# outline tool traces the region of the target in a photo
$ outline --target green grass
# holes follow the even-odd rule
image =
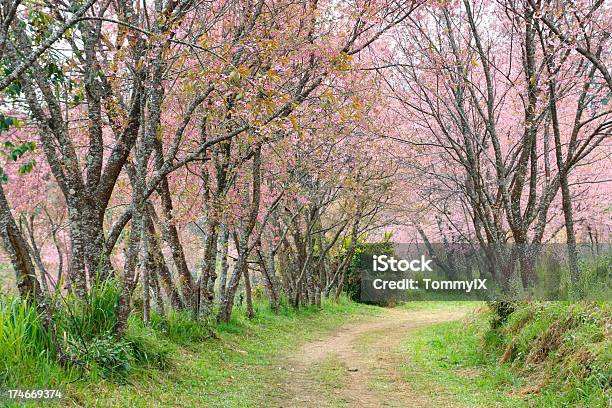
[[[340,393],[340,392],[345,385],[348,379],[346,374],[348,368],[343,361],[332,355],[333,356],[328,356],[315,366],[312,375],[312,377],[317,379],[319,386],[318,391],[324,393],[327,403],[333,407],[346,407],[346,402]]]
[[[126,333],[120,340],[115,337],[118,286],[109,282],[98,286],[82,301],[71,297],[56,300],[53,312],[53,325],[57,333],[55,342],[43,323],[43,315],[29,304],[13,296],[0,295],[0,388],[60,388],[68,398],[56,406],[180,406],[257,407],[275,399],[282,400],[282,383],[289,373],[285,372],[283,359],[289,350],[349,322],[371,318],[381,310],[376,307],[357,304],[342,298],[337,303],[325,301],[322,308],[308,307],[296,311],[283,305],[280,314],[273,314],[265,301],[255,302],[255,319],[247,320],[243,308],[237,307],[230,324],[217,324],[205,321],[194,322],[189,313],[171,311],[164,317],[152,312],[150,325],[144,325],[137,308],[130,316]],[[68,363],[58,363],[60,353]]]
[[[42,308],[38,309],[32,303],[13,296],[0,295],[0,388],[56,388],[65,383],[86,379],[93,382],[106,378],[121,382],[128,377],[133,368],[140,366],[165,366],[168,354],[164,341],[152,330],[143,327],[136,315],[131,317],[128,331],[122,339],[115,338],[116,311],[119,289],[115,283],[109,281],[91,290],[85,300],[78,300],[73,297],[50,299],[45,299],[51,318],[47,319]]]
[[[380,314],[381,309],[341,299],[338,303],[325,302],[322,308],[282,309],[280,314],[273,314],[264,302],[255,303],[255,319],[248,320],[240,306],[229,325],[192,321],[188,313],[171,312],[165,318],[153,313],[150,325],[144,325],[137,311],[130,316],[127,332],[121,340],[111,336],[116,319],[110,312],[117,291],[112,285],[101,289],[84,304],[69,299],[68,306],[55,317],[62,336],[72,340],[59,341],[65,350],[80,361],[78,366],[61,367],[53,357],[54,345],[50,344],[39,314],[18,299],[3,297],[0,305],[0,387],[61,388],[67,397],[63,402],[45,406],[132,407],[165,406],[205,407],[244,407],[283,406],[286,390],[284,386],[291,378],[285,359],[289,352],[348,323],[369,320]],[[434,325],[407,334],[399,355],[400,373],[417,395],[424,397],[434,406],[470,407],[577,406],[606,406],[612,382],[610,336],[612,314],[609,304],[583,303],[556,303],[515,304],[513,312],[495,329],[491,329],[492,311],[471,315],[468,320]],[[343,402],[338,393],[346,380],[346,367],[331,356],[316,366],[314,372],[328,401],[341,406]],[[433,310],[441,308],[474,308],[474,303],[413,302],[398,307],[414,310]],[[357,346],[369,348],[382,333],[375,332],[361,337]],[[85,342],[76,341],[74,324],[79,326],[78,336]],[[368,384],[378,390],[388,384]],[[505,354],[505,363],[499,360]]]
[[[401,368],[403,375],[413,386],[416,391],[428,396],[435,405],[475,407],[490,407],[494,406],[515,407],[525,406],[520,399],[511,397],[512,391],[517,389],[520,384],[507,368],[495,366],[494,357],[483,352],[480,337],[481,330],[487,322],[477,318],[467,326],[459,321],[438,324],[421,330],[409,337],[403,347],[408,356]]]
[[[470,317],[468,321],[438,324],[421,330],[406,340],[404,347],[407,357],[402,369],[405,378],[413,384],[416,390],[429,396],[434,405],[477,407],[499,406],[504,407],[604,407],[610,401],[610,385],[612,384],[610,326],[612,315],[609,304],[549,302],[545,303],[517,304],[515,310],[497,330],[490,329],[490,312],[481,312]]]
[[[35,309],[19,299],[10,297],[0,297],[0,386],[7,386],[25,383],[34,386],[59,383],[56,381],[48,380],[61,378],[66,374],[53,357],[54,347],[48,334],[43,326]]]
[[[321,362],[317,368],[317,373],[316,377],[327,387],[331,389],[339,389],[343,387],[346,377],[346,370],[348,369],[341,360],[334,356],[328,356]]]
[[[140,351],[145,353],[152,350],[154,356],[166,353],[168,357],[157,363],[155,356],[148,358],[149,364],[139,364],[134,366],[124,381],[97,376],[95,381],[89,376],[70,384],[59,384],[69,398],[60,405],[114,407],[183,406],[188,407],[255,407],[268,406],[273,401],[282,402],[283,394],[282,383],[289,375],[283,367],[283,356],[301,344],[333,330],[346,323],[371,318],[378,313],[379,308],[353,303],[343,299],[338,303],[326,302],[321,309],[305,308],[299,311],[284,308],[279,315],[272,314],[264,303],[256,305],[256,316],[252,321],[244,318],[244,311],[239,308],[230,324],[212,326],[218,338],[209,337],[210,329],[206,329],[206,336],[201,336],[204,332],[199,329],[189,330],[179,329],[185,319],[176,316],[169,318],[170,322],[153,321],[151,327],[143,326],[138,316],[131,317],[126,340],[142,346],[146,338],[150,342],[144,345]]]
[[[497,331],[495,340],[505,351],[513,371],[524,377],[529,378],[537,391],[531,399],[542,406],[554,404],[558,406],[606,406],[612,397],[612,305],[608,303],[583,302],[573,304],[566,302],[518,304],[515,312],[510,315],[506,324]]]

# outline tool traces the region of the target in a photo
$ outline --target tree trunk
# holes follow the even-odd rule
[[[151,285],[155,296],[156,306],[158,312],[161,316],[165,316],[165,310],[164,301],[162,296],[161,291],[159,280],[156,272],[157,270],[153,268],[150,274]]]
[[[266,287],[271,308],[274,313],[279,313],[279,304],[280,300],[278,282],[276,278],[276,275],[274,259],[274,254],[270,251],[259,250],[258,253],[260,260],[261,269],[266,283]]]
[[[87,289],[86,274],[84,256],[84,228],[82,224],[81,214],[76,205],[72,205],[68,204],[68,215],[70,228],[70,232],[71,253],[68,274],[68,279],[67,283],[78,297],[83,298],[85,297]]]
[[[220,298],[218,321],[224,323],[228,323],[231,317],[236,292],[242,275],[244,274],[243,269],[246,263],[246,254],[243,249],[247,246],[241,243],[240,246],[242,250],[239,250],[238,260],[235,265],[225,293]]]
[[[51,294],[49,285],[50,281],[49,275],[43,262],[41,256],[40,251],[36,242],[34,230],[34,215],[32,215],[29,222],[25,217],[22,217],[22,221],[24,221],[25,227],[29,237],[30,242],[28,246],[27,238],[23,237],[26,245],[34,260],[34,262],[40,273],[40,280],[42,284],[43,293],[46,295]],[[19,229],[23,232],[23,227]]]
[[[184,300],[188,303],[194,299],[195,293],[193,278],[188,266],[180,239],[178,231],[173,218],[173,206],[167,178],[164,176],[159,185],[157,191],[161,200],[163,217],[162,228],[162,237],[171,250],[172,258],[176,267],[182,293]],[[156,139],[154,143],[155,155],[155,162],[158,169],[163,165],[163,159],[161,147],[161,143]]]
[[[217,253],[217,242],[218,238],[217,231],[218,222],[207,219],[207,228],[205,241],[205,245],[200,278],[197,285],[199,293],[199,298],[198,303],[194,304],[194,308],[193,313],[195,318],[198,318],[200,314],[208,315],[211,311],[214,300],[214,287],[217,276],[215,272]]]
[[[237,244],[238,258],[226,291],[223,295],[220,302],[220,308],[218,317],[218,321],[228,323],[231,317],[235,295],[237,290],[241,275],[244,274],[243,268],[247,267],[247,260],[252,249],[249,245],[249,238],[252,233],[256,223],[259,210],[261,194],[261,146],[254,148],[254,154],[252,167],[253,179],[251,202],[248,219],[242,225],[238,234]]]
[[[563,209],[566,233],[566,237],[570,274],[573,288],[574,296],[579,299],[583,297],[584,294],[580,285],[580,271],[578,263],[577,248],[573,217],[573,212],[571,200],[571,196],[567,176],[564,171],[561,180],[562,206]]]
[[[245,262],[243,269],[244,278],[245,282],[245,293],[247,309],[246,316],[247,314],[247,318],[251,319],[254,317],[254,313],[252,299],[252,287],[251,282],[248,265]]]
[[[23,237],[19,231],[13,217],[7,200],[6,199],[2,185],[0,183],[0,233],[5,249],[9,256],[15,272],[17,286],[21,297],[36,303],[41,292],[41,288],[35,273],[35,269],[27,249],[26,243]]]
[[[150,250],[149,249],[148,229],[148,224],[152,222],[149,217],[145,216],[141,240],[142,244],[141,255],[142,287],[143,287],[143,320],[145,325],[149,324],[150,318],[150,276],[153,264]]]
[[[151,253],[152,260],[156,270],[161,280],[161,283],[168,298],[172,306],[177,309],[184,309],[184,303],[180,296],[179,292],[174,283],[170,272],[164,258],[159,240],[153,224],[152,222],[148,224],[148,230],[149,250]]]
[[[565,224],[568,257],[573,296],[579,299],[584,296],[580,287],[580,272],[578,264],[575,232],[574,229],[573,212],[571,200],[571,194],[568,181],[568,174],[569,170],[563,157],[560,126],[556,106],[556,82],[552,79],[549,83],[549,88],[550,100],[549,104],[555,145],[555,154],[559,175],[560,185],[562,197],[562,206]],[[552,61],[548,60],[548,68],[552,73]],[[568,149],[568,156],[572,153]]]
[[[223,224],[221,227],[221,231],[218,244],[219,249],[217,254],[219,258],[218,261],[220,263],[219,280],[219,296],[221,297],[225,296],[226,292],[227,284],[227,274],[229,266],[228,263],[229,232],[227,225]]]

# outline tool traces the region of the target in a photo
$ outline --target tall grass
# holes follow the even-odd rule
[[[183,345],[204,340],[213,336],[212,327],[205,321],[197,321],[193,320],[189,311],[182,311],[170,310],[163,316],[153,311],[151,313],[150,324],[153,329],[169,340],[179,345]]]
[[[516,302],[504,320],[500,320],[495,309],[481,310],[467,320],[436,324],[421,330],[409,337],[404,347],[408,354],[408,363],[402,370],[405,376],[415,380],[417,387],[437,399],[439,395],[450,395],[461,406],[548,407],[607,407],[612,393],[612,343],[610,339],[610,329],[612,322],[612,310],[609,302],[573,302]]]
[[[109,378],[123,381],[135,366],[144,365],[166,366],[169,355],[166,344],[154,330],[144,326],[137,316],[131,317],[126,335],[120,339],[115,336],[117,321],[117,306],[120,294],[120,286],[116,281],[110,280],[94,286],[83,300],[69,295],[63,298],[59,294],[49,302],[52,306],[44,312],[51,312],[50,320],[31,303],[16,297],[0,295],[0,386],[41,386],[58,384],[85,378],[95,381],[100,378]]]
[[[26,383],[32,385],[45,384],[47,379],[60,373],[61,369],[55,359],[56,351],[49,332],[44,326],[39,312],[29,303],[17,297],[1,296],[0,301],[0,384],[5,386]]]
[[[117,321],[117,306],[119,301],[120,291],[120,284],[115,280],[110,279],[93,285],[84,299],[80,299],[73,296],[69,295],[63,299],[58,311],[54,317],[62,329],[74,336],[74,341],[79,341],[84,342],[100,336],[104,336],[115,332]]]
[[[574,298],[576,292],[583,294],[583,300],[604,301],[612,299],[612,252],[608,252],[599,256],[584,254],[579,259],[580,280],[575,284],[572,283],[570,271],[567,264],[557,262],[553,260],[536,266],[536,273],[538,277],[538,281],[542,283],[540,287],[532,289],[531,298],[547,300],[579,300]]]
[[[609,366],[612,359],[612,347],[609,330],[612,319],[612,310],[608,302],[581,302],[577,303],[561,302],[547,302],[543,303],[518,304],[504,325],[493,331],[489,332],[487,344],[493,348],[504,352],[502,360],[508,363],[514,371],[524,376],[537,378],[532,387],[540,396],[542,401],[587,406],[604,406],[612,390],[612,371]]]
[[[313,306],[295,310],[285,301],[281,302],[280,313],[274,314],[266,299],[255,299],[255,319],[247,320],[244,305],[237,307],[231,322],[227,324],[193,320],[189,312],[170,310],[163,316],[152,310],[149,325],[144,324],[141,312],[137,308],[133,310],[128,320],[128,326],[124,336],[116,338],[117,310],[121,287],[116,281],[110,280],[94,286],[83,300],[70,295],[62,297],[58,294],[47,302],[51,313],[50,319],[33,305],[16,297],[0,295],[0,387],[60,386],[73,381],[95,382],[101,379],[122,383],[135,371],[153,368],[164,369],[170,364],[172,355],[187,347],[196,350],[207,339],[229,332],[240,333],[247,327],[263,331],[272,324],[276,327],[286,323],[294,324],[298,320],[320,313],[321,308]],[[322,309],[331,314],[350,314],[364,309],[342,296],[337,303],[324,299]],[[275,328],[269,335],[278,334]]]

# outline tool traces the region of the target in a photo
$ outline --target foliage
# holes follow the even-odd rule
[[[119,296],[120,287],[116,281],[110,280],[94,286],[83,300],[70,295],[55,301],[60,302],[46,323],[47,310],[37,310],[35,305],[21,299],[4,295],[0,295],[0,356],[2,360],[2,372],[0,382],[6,385],[17,386],[48,385],[85,377],[93,379],[108,378],[123,381],[137,364],[147,364],[164,368],[168,361],[168,347],[165,341],[157,338],[157,332],[144,327],[135,319],[130,320],[131,325],[125,336],[120,339],[115,336],[117,317],[116,307]]]
[[[21,383],[32,385],[41,385],[45,380],[45,376],[52,376],[59,373],[60,368],[54,357],[55,349],[48,330],[43,325],[40,313],[28,302],[16,297],[1,295],[0,300],[0,384],[5,385],[9,384],[13,385]]]
[[[187,344],[204,340],[212,336],[212,330],[209,324],[205,321],[194,321],[189,311],[179,311],[171,310],[163,316],[154,312],[151,315],[151,320],[150,324],[152,329],[163,335],[164,337],[177,344]]]
[[[66,295],[66,297],[61,299],[60,310],[54,314],[54,318],[62,328],[75,335],[75,342],[84,342],[99,336],[103,337],[114,333],[117,322],[117,306],[119,299],[121,288],[120,283],[116,280],[110,279],[103,282],[99,282],[93,285],[85,298],[81,299],[71,294]],[[57,294],[58,297],[62,295]]]
[[[70,349],[71,354],[70,357],[85,368],[92,380],[97,381],[100,377],[107,378],[114,378],[123,379],[127,376],[131,368],[131,358],[128,346],[124,340],[118,340],[109,334],[92,337],[81,349],[76,347]]]
[[[546,302],[542,303],[514,303],[511,309],[503,308],[507,318],[500,322],[498,305],[481,311],[466,322],[455,322],[439,324],[421,331],[409,341],[406,348],[417,364],[408,375],[421,370],[425,373],[418,375],[417,381],[431,388],[442,387],[457,400],[475,406],[490,406],[500,403],[504,406],[605,406],[609,397],[612,374],[609,367],[612,350],[610,327],[612,312],[608,303],[589,303]],[[466,382],[466,375],[472,380]]]
[[[207,405],[222,408],[261,407],[287,404],[286,397],[279,386],[289,374],[285,368],[282,355],[297,348],[303,343],[317,338],[338,328],[349,320],[358,321],[373,318],[377,313],[377,308],[352,302],[342,295],[338,302],[324,302],[321,308],[307,307],[297,310],[287,307],[275,315],[266,304],[255,305],[258,311],[254,319],[247,319],[240,309],[233,316],[231,322],[214,325],[218,337],[190,343],[188,347],[175,347],[172,353],[172,364],[163,371],[151,370],[133,373],[127,385],[103,380],[98,387],[92,388],[90,383],[82,382],[69,386],[67,394],[85,406],[101,400],[108,406],[201,406],[204,397]]]
[[[612,375],[609,365],[612,357],[612,343],[610,329],[612,321],[612,309],[608,303],[582,302],[578,303],[552,302],[548,303],[520,304],[509,318],[506,324],[498,329],[496,334],[501,338],[497,350],[504,350],[501,360],[510,364],[513,371],[527,378],[531,378],[532,386],[526,390],[538,395],[543,401],[554,400],[568,404],[590,406],[604,406],[611,391]]]
[[[489,307],[492,312],[491,323],[491,327],[495,329],[499,327],[505,323],[510,315],[515,311],[515,306],[513,302],[503,301],[493,301],[488,303]]]
[[[369,262],[373,255],[393,255],[394,249],[391,234],[385,234],[382,240],[374,242],[366,242],[361,240],[357,241],[352,259],[346,274],[346,292],[353,301],[359,302],[361,298],[361,274],[363,269],[369,267],[364,263]]]
[[[376,308],[355,304],[342,295],[338,302],[325,301],[321,308],[309,307],[297,310],[287,306],[275,315],[266,304],[256,304],[258,312],[254,320],[245,319],[243,312],[235,314],[230,322],[212,326],[219,336],[202,338],[188,334],[192,328],[201,334],[210,334],[208,330],[197,330],[193,321],[183,314],[167,317],[153,313],[150,327],[144,324],[140,315],[133,313],[129,320],[129,326],[123,339],[118,341],[110,336],[96,335],[88,344],[90,350],[86,358],[83,354],[75,356],[87,364],[90,370],[75,372],[54,362],[54,358],[42,359],[37,353],[47,345],[35,350],[31,339],[22,343],[31,348],[10,360],[10,348],[1,343],[0,356],[10,365],[12,377],[0,379],[3,385],[24,385],[55,386],[66,390],[69,398],[79,405],[95,405],[104,399],[104,405],[121,406],[181,405],[194,406],[199,405],[204,392],[210,403],[220,407],[262,406],[267,398],[275,398],[279,391],[276,385],[283,372],[278,370],[278,353],[288,350],[307,340],[338,327],[348,319],[366,319],[376,314]],[[1,310],[2,322],[1,330],[5,330],[6,304],[8,298],[4,297]],[[24,306],[22,314],[33,310],[17,299],[15,304]],[[253,386],[266,392],[253,393]],[[34,319],[28,323],[38,325],[40,320]],[[47,336],[37,336],[47,342]]]
[[[6,364],[20,366],[5,379],[12,383],[84,378],[123,381],[140,365],[167,367],[172,349],[212,341],[213,310],[224,324],[213,327],[224,333],[240,332],[253,323],[231,320],[235,301],[244,278],[253,272],[255,323],[269,318],[269,309],[280,310],[279,319],[315,315],[321,295],[344,289],[354,301],[361,297],[360,271],[364,256],[394,252],[388,235],[380,242],[357,241],[390,225],[410,225],[422,240],[433,236],[445,242],[542,244],[564,229],[569,243],[581,239],[599,242],[609,233],[609,178],[600,165],[609,159],[606,148],[612,114],[607,108],[612,83],[607,66],[610,46],[610,5],[599,0],[590,7],[536,2],[484,2],[473,8],[469,2],[313,1],[282,0],[194,2],[108,2],[67,0],[60,9],[50,2],[1,3],[0,58],[0,190],[1,240],[9,256],[23,297],[37,291],[51,292],[48,304],[32,305],[8,297],[2,310],[4,347],[18,347],[18,357],[6,355]],[[597,289],[598,298],[611,294],[612,287],[598,284],[610,271],[610,260],[594,266],[584,264],[582,276],[573,264],[569,280],[555,274],[555,292],[561,295],[578,285]],[[522,310],[511,304],[496,304],[493,338],[504,344],[504,330]],[[534,342],[528,336],[510,350],[511,361],[529,363],[513,355]],[[69,294],[52,287],[62,276],[75,285]],[[572,318],[554,330],[570,331],[581,324]],[[151,309],[153,301],[169,312],[162,316]],[[120,268],[120,281],[104,279]],[[222,296],[216,297],[215,286],[223,280]],[[207,314],[202,322],[193,320],[191,314]]]

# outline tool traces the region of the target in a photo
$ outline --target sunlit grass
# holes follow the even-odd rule
[[[490,327],[490,314],[480,313],[464,321],[437,324],[423,329],[408,338],[404,345],[406,361],[402,369],[406,380],[410,382],[421,392],[428,394],[432,401],[452,401],[451,406],[494,406],[511,407],[534,406],[538,407],[561,406],[606,406],[610,391],[612,351],[612,342],[603,335],[612,315],[608,304],[549,302],[534,304],[520,304],[501,327],[495,330]]]
[[[257,407],[282,398],[282,383],[289,373],[283,371],[283,356],[303,342],[309,341],[346,323],[371,318],[380,312],[379,308],[354,303],[342,298],[337,302],[325,301],[321,308],[308,307],[298,310],[283,306],[279,314],[274,314],[265,302],[256,303],[256,316],[251,320],[246,318],[243,308],[237,307],[229,325],[193,321],[188,313],[172,312],[163,317],[153,313],[150,326],[144,325],[137,311],[130,316],[128,328],[123,339],[113,339],[111,332],[114,328],[115,320],[112,304],[114,286],[98,291],[85,305],[70,300],[71,310],[58,312],[56,319],[61,332],[72,330],[79,324],[78,336],[84,338],[87,351],[76,349],[74,358],[80,358],[87,368],[62,366],[52,356],[53,347],[41,323],[41,314],[16,298],[4,298],[0,313],[0,350],[4,372],[2,386],[29,388],[60,388],[66,392],[68,404],[79,406],[175,406]]]

